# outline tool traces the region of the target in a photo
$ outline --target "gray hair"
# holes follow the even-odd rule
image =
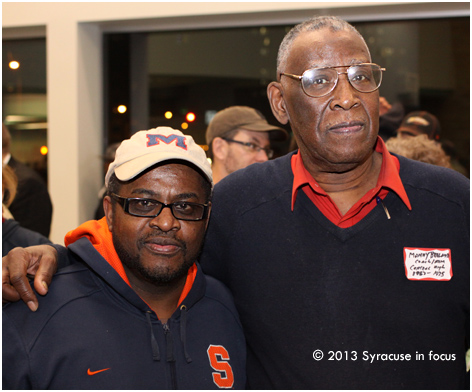
[[[361,34],[349,23],[335,16],[317,16],[309,19],[297,25],[290,30],[283,39],[279,48],[277,59],[277,78],[280,72],[285,71],[284,67],[285,67],[290,49],[294,41],[301,33],[306,32],[320,30],[324,28],[330,28],[331,32],[343,31],[341,30],[351,31],[357,34],[365,44],[365,41]]]

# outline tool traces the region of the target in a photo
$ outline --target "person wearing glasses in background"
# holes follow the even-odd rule
[[[204,276],[196,260],[200,252],[211,209],[212,177],[210,165],[203,150],[187,135],[166,126],[137,133],[121,144],[105,178],[107,194],[104,200],[105,217],[100,220],[87,222],[67,234],[65,240],[66,248],[57,246],[60,265],[70,264],[57,274],[47,296],[41,298],[38,310],[33,313],[23,304],[13,302],[3,308],[3,389],[199,389],[228,388],[241,389],[245,387],[245,341],[241,325],[229,291],[215,279]]]
[[[277,59],[277,80],[268,85],[268,95],[273,113],[282,124],[289,123],[298,143],[299,150],[276,159],[237,171],[215,186],[212,213],[200,262],[205,272],[226,283],[234,297],[246,337],[248,387],[255,389],[468,389],[465,355],[469,342],[470,239],[469,234],[469,180],[453,170],[408,159],[388,152],[379,134],[379,89],[384,69],[373,62],[366,42],[353,26],[336,17],[323,16],[313,18],[294,27],[282,40]],[[12,274],[23,301],[34,301],[24,275],[33,258],[31,254],[26,261],[10,259],[6,264],[15,270],[4,270],[4,297],[11,288],[8,273]],[[48,267],[49,261],[36,274],[35,285],[51,280],[47,275],[56,266]]]
[[[218,112],[209,123],[206,133],[206,140],[209,147],[209,157],[212,161],[213,176],[215,184],[228,175],[236,171],[257,162],[264,162],[272,158],[274,153],[270,145],[270,141],[284,141],[288,138],[288,134],[284,129],[269,124],[263,115],[255,109],[245,106],[231,106]]]

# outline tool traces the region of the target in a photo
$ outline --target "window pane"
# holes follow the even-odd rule
[[[260,110],[270,123],[278,124],[271,112],[266,93],[267,84],[276,78],[276,56],[282,38],[292,26],[261,26],[255,27],[143,33],[135,34],[111,34],[104,36],[107,47],[106,79],[108,85],[107,118],[107,137],[110,142],[118,141],[141,129],[165,125],[179,129],[192,135],[198,143],[204,145],[207,124],[215,112],[231,105],[248,105]],[[390,103],[401,102],[406,113],[419,109],[431,112],[439,118],[442,128],[441,137],[454,145],[458,158],[464,166],[469,167],[469,18],[446,18],[442,19],[354,23],[364,37],[371,51],[373,61],[386,68],[380,92]],[[277,156],[288,152],[289,143],[281,143],[274,146]],[[122,102],[132,109],[123,114],[118,114],[117,107]],[[196,114],[193,122],[185,121],[185,115],[190,112]]]
[[[23,39],[21,40],[3,40],[2,47],[3,62],[2,67],[2,99],[3,121],[10,131],[12,139],[11,148],[12,155],[18,160],[37,170],[47,181],[47,150],[40,147],[47,147],[47,118],[46,95],[46,39]]]
[[[456,156],[469,171],[470,143],[470,49],[469,18],[447,18],[431,20],[382,22],[355,24],[370,48],[373,60],[387,69],[379,93],[392,103],[398,101],[404,105],[406,114],[416,110],[425,110],[437,116],[441,125],[441,142],[448,153]]]

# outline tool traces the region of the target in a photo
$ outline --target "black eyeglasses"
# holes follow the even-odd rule
[[[287,73],[280,73],[280,76],[286,76],[301,82],[302,88],[306,95],[316,98],[324,96],[333,91],[337,84],[340,74],[346,74],[351,86],[360,92],[367,93],[373,92],[379,88],[382,80],[382,73],[385,69],[376,64],[370,63],[362,63],[350,66],[339,66],[320,68],[315,68],[307,70],[301,76]],[[347,68],[346,72],[339,72],[334,68]]]
[[[163,208],[170,208],[173,215],[176,219],[187,221],[199,221],[207,218],[209,204],[202,204],[182,201],[169,204],[166,204],[153,199],[141,198],[125,198],[111,193],[111,197],[117,201],[123,208],[124,212],[136,217],[157,217],[162,212]]]
[[[237,141],[237,140],[226,138],[221,138],[229,142],[236,143],[247,147],[253,151],[254,152],[258,152],[262,150],[266,153],[266,154],[269,160],[270,159],[274,156],[274,151],[269,148],[265,148],[258,145],[254,143],[248,142]]]

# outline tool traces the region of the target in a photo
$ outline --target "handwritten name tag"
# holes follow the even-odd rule
[[[451,258],[451,249],[415,248],[404,248],[404,260],[406,277],[410,280],[446,281],[450,280],[453,276]]]

